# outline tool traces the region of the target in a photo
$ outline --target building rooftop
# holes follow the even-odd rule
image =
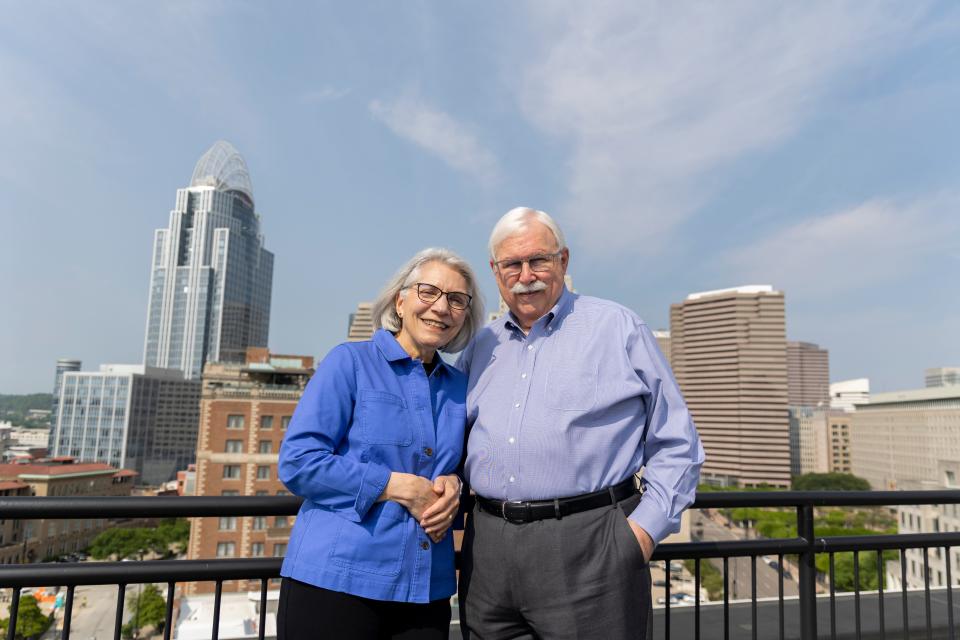
[[[49,477],[85,474],[115,474],[119,471],[110,465],[103,463],[76,463],[63,461],[59,462],[47,461],[36,461],[28,463],[12,463],[0,464],[0,478],[15,478],[27,476],[45,476]]]
[[[858,410],[874,407],[878,405],[917,402],[924,402],[938,400],[960,400],[960,384],[955,386],[937,387],[881,393],[871,395],[870,405],[858,405]]]
[[[741,285],[743,286],[699,292],[689,294],[686,299],[689,300],[695,300],[706,297],[710,297],[719,295],[734,294],[776,293],[771,285]]]
[[[191,187],[212,187],[219,191],[240,193],[253,205],[253,198],[252,182],[245,161],[238,151],[228,142],[221,140],[215,143],[197,162],[191,180]]]

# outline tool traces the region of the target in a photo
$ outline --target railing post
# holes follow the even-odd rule
[[[797,526],[798,536],[804,539],[807,543],[806,550],[800,554],[798,559],[799,577],[800,634],[801,640],[817,640],[816,584],[815,547],[814,528],[814,509],[812,503],[806,503],[798,507],[797,518]]]

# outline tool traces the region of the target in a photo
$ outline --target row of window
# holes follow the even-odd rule
[[[224,465],[223,468],[222,479],[241,479],[241,465]],[[256,469],[256,480],[271,480],[271,465],[258,465]]]
[[[227,429],[241,429],[245,428],[245,416],[234,414],[227,416]],[[269,415],[260,416],[260,429],[265,430],[273,429],[275,416]],[[291,416],[280,416],[280,425],[282,430],[286,430],[290,422]]]
[[[235,557],[236,553],[236,542],[220,542],[217,544],[216,557]],[[263,557],[265,552],[265,543],[259,542],[251,543],[251,557]],[[286,551],[287,543],[275,543],[273,546],[273,557],[283,557]]]
[[[238,518],[234,516],[219,517],[218,529],[222,531],[235,531],[237,527],[237,522]],[[267,529],[267,516],[252,516],[252,529],[258,531]],[[274,528],[286,528],[289,523],[289,516],[274,516]]]
[[[225,453],[244,453],[244,444],[243,440],[227,440],[225,444]],[[273,453],[273,440],[261,440],[258,444],[258,449],[257,453],[264,454],[268,454]]]

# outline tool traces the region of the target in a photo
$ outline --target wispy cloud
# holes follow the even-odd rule
[[[910,202],[896,202],[888,200],[872,200],[853,207],[799,222],[721,257],[719,268],[739,280],[763,280],[800,297],[828,300],[832,295],[880,286],[896,280],[906,279],[927,268],[926,261],[948,256],[960,244],[960,193],[945,193]]]
[[[609,249],[633,247],[641,239],[649,249],[690,216],[708,199],[724,164],[787,139],[811,118],[843,71],[894,52],[923,37],[933,21],[926,18],[926,4],[832,2],[794,4],[753,2],[671,3],[652,2],[572,4],[562,9],[532,5],[533,62],[521,71],[521,102],[527,118],[535,125],[571,144],[569,195],[559,214],[588,244]]]
[[[407,96],[392,102],[373,100],[369,107],[372,114],[399,136],[410,141],[436,156],[455,169],[471,176],[487,186],[499,181],[500,169],[496,156],[485,147],[474,130],[444,111],[434,108],[418,98]]]
[[[336,101],[345,97],[351,92],[351,88],[340,88],[329,85],[324,86],[306,91],[301,97],[301,101],[308,104],[319,104]]]

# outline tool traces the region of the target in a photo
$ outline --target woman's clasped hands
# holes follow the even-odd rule
[[[404,506],[418,522],[434,543],[438,543],[443,539],[453,522],[459,508],[461,484],[459,478],[453,474],[441,476],[432,481],[427,478],[408,473],[392,472],[387,485],[379,500],[392,500]]]

